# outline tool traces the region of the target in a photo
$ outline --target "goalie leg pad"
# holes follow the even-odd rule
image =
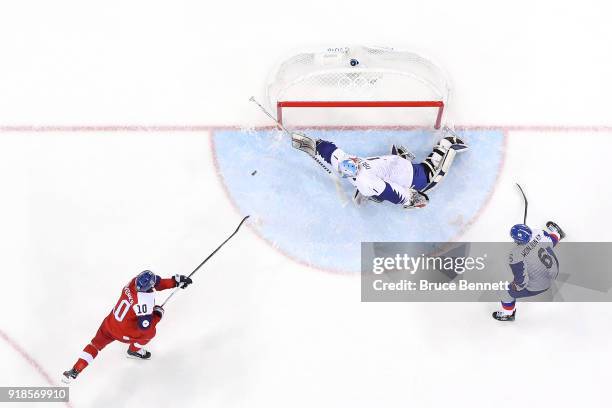
[[[449,170],[457,153],[463,152],[468,149],[467,145],[454,134],[453,135],[442,138],[434,148],[432,152],[423,163],[428,171],[428,185],[420,191],[427,191],[433,189],[437,184],[441,182]]]
[[[309,137],[302,133],[292,132],[291,135],[292,143],[292,147],[293,147],[306,153],[313,157],[316,155],[316,140]]]
[[[467,150],[468,148],[467,144],[462,140],[458,136],[453,129],[449,128],[448,126],[444,126],[442,130],[443,134],[447,135],[438,143],[441,145],[447,145],[451,148],[455,150],[460,151]]]
[[[448,172],[457,153],[457,151],[453,149],[442,150],[437,146],[434,150],[423,163],[428,172],[428,185],[420,191],[427,191],[432,189],[439,183],[441,182]]]

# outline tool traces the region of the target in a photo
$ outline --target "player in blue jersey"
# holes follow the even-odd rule
[[[545,230],[533,230],[524,224],[514,225],[511,229],[510,234],[516,244],[509,254],[509,265],[514,277],[509,289],[501,302],[501,310],[493,312],[493,318],[502,321],[514,321],[516,314],[516,299],[535,296],[548,290],[559,272],[559,262],[553,249],[565,235],[563,231],[556,223],[548,221]]]
[[[359,205],[368,200],[379,202],[386,201],[402,206],[407,209],[421,208],[427,205],[429,199],[425,192],[430,190],[438,184],[447,173],[457,153],[467,150],[467,145],[449,129],[445,127],[443,131],[444,136],[433,149],[432,153],[421,163],[413,164],[414,156],[403,147],[392,146],[390,155],[362,158],[345,152],[336,146],[333,142],[319,139],[315,140],[301,133],[292,132],[292,143],[294,147],[307,153],[313,157],[320,157],[329,164],[340,177],[345,178],[356,187],[354,202]]]

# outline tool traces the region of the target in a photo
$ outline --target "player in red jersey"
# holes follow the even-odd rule
[[[164,310],[161,306],[155,305],[155,291],[159,291],[179,287],[183,289],[193,282],[191,278],[181,275],[176,275],[171,278],[163,279],[146,269],[132,280],[123,288],[121,296],[110,314],[105,318],[91,342],[85,347],[78,360],[71,369],[63,373],[63,381],[67,383],[72,379],[76,379],[80,372],[88,366],[102,349],[113,341],[118,341],[129,344],[127,352],[129,357],[148,360],[152,354],[143,348],[156,334],[156,326],[163,316]]]

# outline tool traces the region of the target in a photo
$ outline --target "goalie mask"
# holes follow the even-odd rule
[[[341,177],[346,178],[354,178],[358,176],[359,170],[359,160],[355,157],[351,157],[353,158],[346,159],[338,163],[338,171]]]

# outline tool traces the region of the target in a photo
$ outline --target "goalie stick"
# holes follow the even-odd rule
[[[340,184],[337,178],[327,166],[317,158],[315,153],[315,156],[309,156],[326,171],[329,176],[333,179],[337,193],[342,203],[343,207],[347,205],[349,201]],[[267,109],[256,100],[254,96],[250,96],[249,100],[259,107],[260,110],[265,114],[273,121],[274,121],[278,128],[284,132],[291,140],[292,136],[290,131],[285,128],[283,124],[278,121]]]
[[[234,232],[226,239],[195,268],[187,277],[190,277],[196,273],[204,264],[224,246],[230,239],[236,235],[240,228],[249,217],[249,214],[243,218]],[[178,291],[179,287],[176,287],[174,291],[165,299],[161,306],[163,308],[166,303],[171,299],[174,294]]]
[[[256,100],[253,95],[249,100],[257,105],[260,109],[263,112],[274,121],[279,129],[280,129],[287,135],[291,138],[292,136],[290,132],[269,112]],[[331,170],[328,169],[327,166],[314,156],[310,156],[329,174],[332,175]]]

